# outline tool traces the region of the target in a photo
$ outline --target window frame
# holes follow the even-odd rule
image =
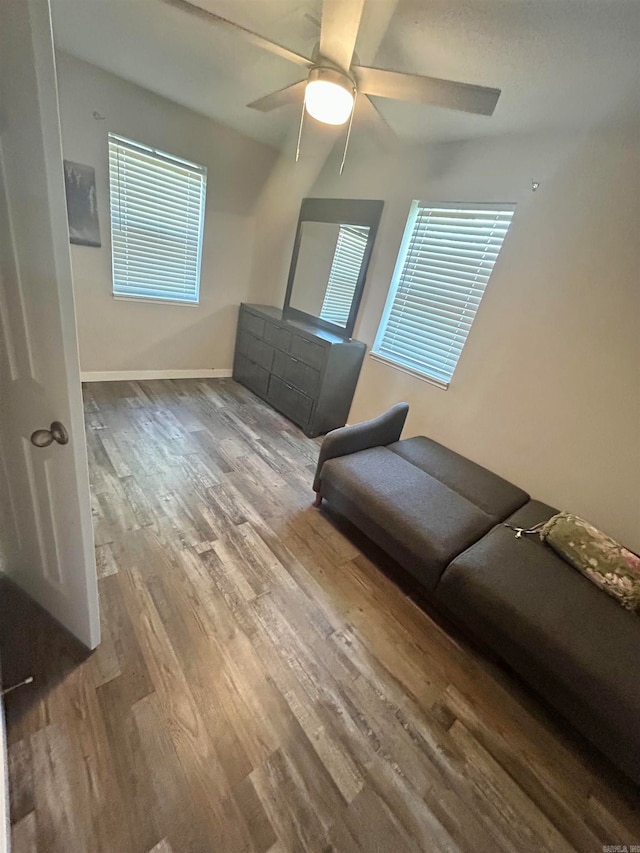
[[[434,202],[414,199],[411,204],[384,307],[370,354],[370,358],[388,365],[400,371],[416,377],[443,390],[448,390],[465,347],[479,308],[502,250],[516,210],[516,202]],[[402,275],[413,236],[415,226],[421,209],[458,210],[466,208],[487,211],[513,212],[499,251],[484,288],[479,303],[464,341],[459,355],[448,381],[379,352],[380,347],[384,338],[397,293],[402,281]]]
[[[131,139],[120,134],[109,131],[107,135],[108,151],[110,231],[111,247],[111,292],[114,300],[147,303],[165,304],[177,306],[196,307],[200,306],[200,293],[202,270],[202,255],[206,206],[208,171],[205,166]],[[169,164],[183,168],[202,176],[198,225],[197,253],[195,287],[192,298],[179,299],[173,294],[167,297],[152,293],[148,295],[119,293],[115,289],[115,260],[113,212],[113,185],[111,177],[111,143]]]

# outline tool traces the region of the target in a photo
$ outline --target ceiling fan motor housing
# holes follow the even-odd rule
[[[354,80],[345,72],[335,67],[328,64],[317,64],[310,70],[308,78],[308,83],[319,81],[331,83],[342,87],[349,91],[355,96],[356,92],[356,85]]]

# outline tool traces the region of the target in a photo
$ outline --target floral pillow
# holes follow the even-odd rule
[[[622,606],[635,613],[640,614],[640,558],[584,520],[573,514],[563,512],[553,516],[546,522],[528,531],[518,529],[517,536],[531,532],[537,532],[541,539],[550,545],[560,556],[611,596],[617,599]]]

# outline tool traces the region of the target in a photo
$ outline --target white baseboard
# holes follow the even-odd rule
[[[202,369],[149,370],[113,371],[97,371],[81,372],[81,381],[86,382],[111,381],[131,381],[165,379],[223,378],[228,378],[232,376],[232,369],[222,369],[204,368]]]

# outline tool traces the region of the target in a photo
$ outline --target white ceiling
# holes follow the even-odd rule
[[[377,4],[395,5],[395,0],[368,0],[356,49],[360,56],[378,66],[501,88],[503,92],[493,117],[475,116],[432,107],[378,99],[377,104],[399,137],[412,141],[458,139],[552,129],[569,131],[590,125],[608,115],[640,91],[640,0],[399,0],[374,61],[365,34]],[[305,77],[304,69],[246,43],[242,39],[157,0],[52,0],[56,47],[264,141],[279,145],[297,122],[299,109],[291,106],[265,115],[245,107],[248,102]],[[201,5],[309,57],[318,38],[321,0],[196,0]]]

